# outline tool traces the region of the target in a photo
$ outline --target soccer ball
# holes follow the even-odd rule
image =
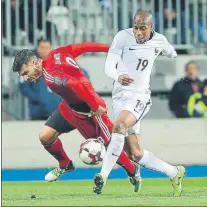
[[[85,164],[90,165],[96,165],[100,163],[103,159],[105,155],[106,151],[105,147],[102,142],[97,139],[89,139],[85,141],[80,145],[79,157]]]

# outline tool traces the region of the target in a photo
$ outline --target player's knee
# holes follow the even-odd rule
[[[143,150],[135,150],[131,152],[131,156],[130,156],[133,161],[136,162],[140,161],[143,155]]]
[[[113,133],[116,133],[125,134],[127,130],[127,123],[126,125],[125,121],[122,121],[115,123],[113,129]]]
[[[52,134],[46,131],[42,131],[39,136],[40,142],[44,145],[48,145],[52,143],[56,140],[56,136],[55,138],[54,134]]]

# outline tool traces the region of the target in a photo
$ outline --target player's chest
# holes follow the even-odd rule
[[[135,61],[137,59],[142,58],[140,59],[145,59],[153,61],[157,58],[160,53],[161,53],[162,49],[160,46],[152,45],[144,45],[144,44],[140,46],[141,45],[133,44],[128,44],[130,45],[126,45],[124,49],[123,54],[122,54],[124,59],[128,59],[131,62]]]

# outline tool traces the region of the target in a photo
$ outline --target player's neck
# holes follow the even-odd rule
[[[151,31],[149,36],[147,40],[146,41],[146,42],[152,39],[154,35],[154,31]]]
[[[141,43],[137,41],[138,44],[143,44],[149,41],[153,38],[154,34],[154,31],[150,31],[150,34],[149,35],[144,42]]]

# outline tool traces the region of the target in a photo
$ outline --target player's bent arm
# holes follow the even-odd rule
[[[124,64],[120,56],[120,55],[112,53],[108,53],[105,63],[105,73],[108,77],[114,79],[112,80],[118,81],[119,76],[124,74],[122,73],[118,73],[117,70],[117,63],[119,66],[120,67],[126,71],[129,70]]]
[[[119,63],[121,67],[126,67],[123,62],[121,58],[121,55],[123,51],[126,41],[126,35],[125,31],[121,31],[117,33],[114,38],[108,53],[105,63],[105,74],[109,77],[116,81],[118,80],[119,75],[116,68],[118,63]]]
[[[166,38],[163,40],[165,41],[164,46],[162,53],[163,55],[168,57],[171,58],[176,58],[177,56],[177,54],[174,47],[170,44]]]
[[[60,85],[60,87],[65,86],[63,87],[71,88],[81,100],[85,101],[88,104],[92,111],[96,111],[97,110],[99,106],[99,102],[97,99],[97,95],[95,91],[90,83],[86,78],[87,77],[83,76],[83,79],[77,79],[61,71],[59,70],[61,69],[55,69],[49,73],[54,77],[59,77],[60,80],[65,80],[64,83],[64,85]],[[56,83],[51,83],[54,84]],[[84,79],[86,80],[83,80]]]
[[[109,48],[109,45],[100,43],[90,42],[83,42],[85,43],[78,44],[74,44],[67,46],[64,47],[64,49],[67,53],[68,52],[75,58],[79,56],[84,53],[89,52],[108,52]]]
[[[116,81],[118,80],[119,75],[116,68],[117,63],[121,60],[121,57],[117,54],[112,53],[108,53],[105,63],[105,74],[110,78],[111,78]]]

